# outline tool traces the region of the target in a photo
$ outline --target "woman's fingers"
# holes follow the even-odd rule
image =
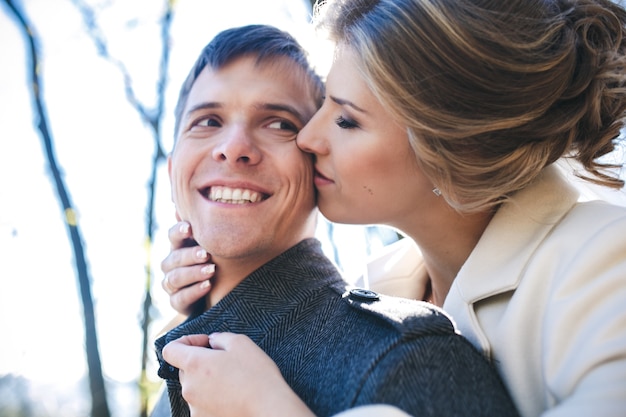
[[[214,277],[215,265],[210,263],[210,255],[193,240],[190,224],[184,221],[178,223],[168,230],[168,234],[171,244],[171,251],[161,263],[161,269],[165,275],[161,285],[164,290],[170,297],[170,304],[179,313],[187,315],[191,313],[196,302],[208,294],[211,288],[210,278]]]
[[[195,303],[207,295],[211,289],[211,282],[207,279],[179,289],[175,292],[170,294],[170,304],[174,310],[185,315],[189,315],[193,312]]]
[[[215,272],[215,265],[208,263],[202,264],[188,263],[175,266],[170,265],[161,267],[165,275],[162,284],[163,289],[170,295],[171,295],[182,289],[194,284],[202,282],[212,278]],[[179,249],[169,254],[173,256],[174,252],[185,251],[188,249]],[[178,254],[178,256],[194,256],[189,254]]]

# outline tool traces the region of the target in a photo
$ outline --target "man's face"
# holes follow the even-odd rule
[[[177,143],[168,163],[173,201],[181,218],[190,222],[196,241],[216,258],[242,259],[252,257],[262,264],[312,234],[315,211],[315,200],[310,156],[299,150],[295,141],[297,133],[313,115],[316,108],[302,71],[285,58],[274,59],[270,64],[255,65],[255,57],[241,57],[218,70],[205,68],[195,82],[190,92],[181,120]]]

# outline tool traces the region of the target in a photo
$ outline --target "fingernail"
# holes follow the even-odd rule
[[[209,287],[210,285],[210,281],[208,280],[206,280],[202,282],[200,286],[201,289],[205,289]]]
[[[201,273],[205,275],[209,275],[214,273],[215,269],[215,265],[214,264],[210,264],[205,266],[201,269]]]
[[[206,258],[207,257],[207,253],[206,250],[201,248],[196,253],[197,258],[202,260]]]
[[[183,222],[180,226],[179,231],[183,234],[188,234],[189,230],[189,224],[185,222]]]

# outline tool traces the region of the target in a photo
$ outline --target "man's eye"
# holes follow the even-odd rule
[[[290,131],[297,133],[299,132],[299,129],[293,124],[289,122],[282,120],[278,120],[280,121],[275,121],[269,124],[268,125],[267,127],[271,129],[287,130]]]
[[[342,129],[351,129],[359,127],[358,123],[350,119],[344,118],[343,116],[339,116],[335,121],[336,125]]]
[[[200,120],[196,123],[195,122],[195,126],[206,127],[220,127],[221,125],[219,121],[213,118],[207,118]]]

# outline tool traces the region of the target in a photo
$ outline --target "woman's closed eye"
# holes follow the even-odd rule
[[[358,128],[359,126],[357,122],[351,119],[347,118],[343,116],[339,116],[335,121],[336,124],[339,128],[344,129],[349,129]]]

